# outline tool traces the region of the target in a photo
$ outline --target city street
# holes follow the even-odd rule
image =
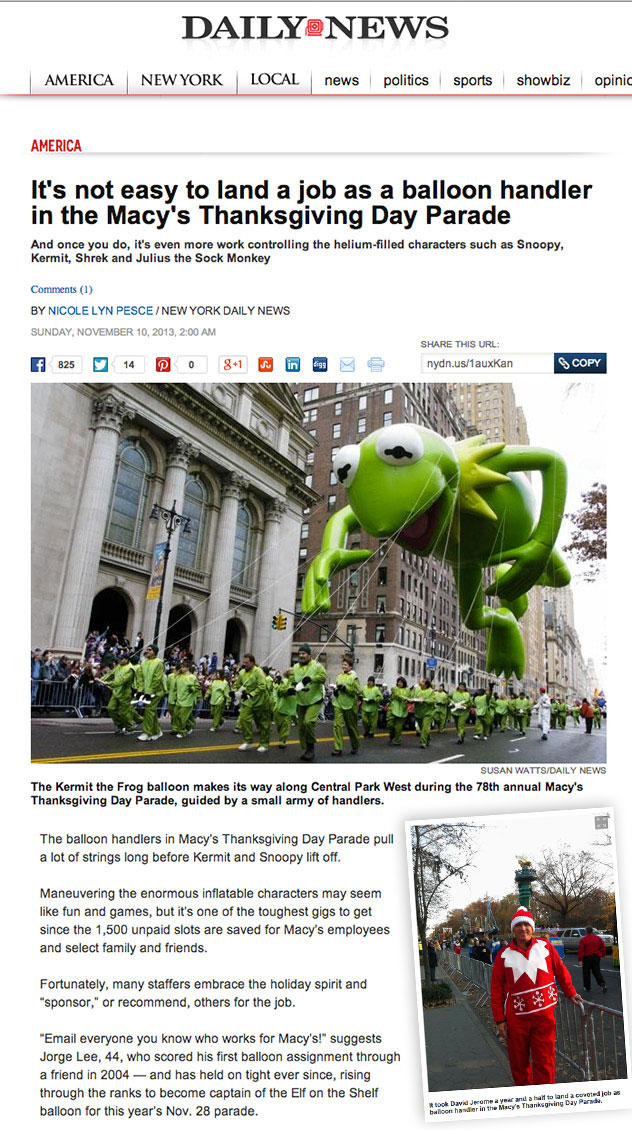
[[[164,736],[156,742],[139,743],[136,735],[116,736],[109,719],[55,717],[34,717],[32,724],[32,758],[34,762],[51,764],[67,762],[170,762],[203,763],[222,762],[237,764],[293,763],[300,758],[300,750],[294,728],[286,749],[278,750],[273,729],[271,749],[264,755],[257,754],[256,749],[239,752],[243,738],[234,732],[235,719],[228,719],[219,733],[210,733],[208,720],[198,720],[195,731],[187,738],[177,739],[169,731],[169,718],[162,720]],[[388,734],[382,731],[373,739],[361,741],[359,755],[350,755],[347,741],[342,756],[333,758],[332,723],[324,722],[317,725],[316,761],[331,764],[425,764],[545,764],[590,765],[606,763],[606,727],[586,735],[583,726],[550,733],[548,741],[542,743],[539,729],[533,724],[524,737],[517,732],[494,732],[487,741],[474,739],[473,727],[467,726],[464,746],[457,745],[454,728],[449,728],[442,734],[432,733],[429,747],[421,750],[415,731],[404,730],[401,747],[388,746]]]
[[[593,977],[591,990],[587,992],[583,986],[583,978],[582,969],[578,962],[576,953],[566,953],[564,959],[575,987],[578,992],[587,1003],[599,1004],[611,1009],[622,1010],[622,1000],[620,971],[613,968],[612,954],[608,953],[605,958],[601,960],[601,970],[608,992],[604,993]]]

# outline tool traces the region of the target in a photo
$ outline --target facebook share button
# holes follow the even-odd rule
[[[585,353],[566,352],[554,354],[554,374],[605,374],[607,370],[607,353]]]

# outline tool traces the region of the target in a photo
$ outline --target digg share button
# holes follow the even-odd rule
[[[569,373],[603,374],[607,373],[607,353],[583,353],[565,352],[554,354],[554,373],[559,374]]]

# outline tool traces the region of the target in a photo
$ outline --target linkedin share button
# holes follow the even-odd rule
[[[554,374],[577,374],[581,373],[590,374],[605,374],[607,370],[607,353],[585,353],[565,352],[554,354]]]

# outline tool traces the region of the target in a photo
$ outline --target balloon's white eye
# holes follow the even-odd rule
[[[338,482],[347,487],[351,484],[355,476],[359,462],[360,452],[359,445],[350,444],[342,447],[334,457],[333,466]]]
[[[408,424],[396,424],[381,429],[376,440],[376,452],[383,461],[389,464],[399,466],[411,464],[421,459],[424,453],[424,447],[422,437],[414,427]]]

